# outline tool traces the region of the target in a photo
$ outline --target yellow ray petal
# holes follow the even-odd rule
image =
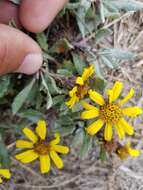
[[[95,66],[91,65],[89,67],[84,69],[84,71],[82,75],[82,78],[84,82],[88,80],[88,79],[94,72],[94,67]]]
[[[112,89],[111,88],[111,93],[109,90],[109,96],[112,96],[109,98],[111,102],[109,103],[116,101],[117,99],[120,95],[123,87],[123,83],[122,83],[118,81],[116,81]]]
[[[112,125],[109,123],[107,123],[104,130],[104,137],[106,141],[111,141],[112,137]]]
[[[109,103],[112,103],[114,99],[113,98],[113,91],[111,90],[107,90],[107,94],[109,97]]]
[[[72,108],[78,101],[79,103],[79,99],[75,94],[74,96],[70,98],[70,100],[66,102],[66,105],[70,108]]]
[[[0,176],[1,174],[4,178],[9,179],[11,178],[11,174],[9,170],[10,169],[0,169]]]
[[[125,135],[125,132],[122,126],[117,124],[115,127],[117,131],[117,133],[120,139],[123,139]]]
[[[69,96],[71,97],[75,95],[77,91],[77,86],[76,86],[74,87],[73,88],[70,92],[69,90]]]
[[[83,79],[81,78],[83,77],[77,77],[76,82],[76,84],[81,85],[85,84],[84,83]]]
[[[34,143],[23,140],[17,140],[16,143],[16,147],[19,148],[33,148],[33,144]]]
[[[98,104],[101,105],[105,104],[105,102],[102,95],[93,90],[89,90],[89,95],[90,99],[91,99]]]
[[[129,135],[133,135],[134,133],[134,128],[123,118],[121,118],[118,123],[118,126],[122,127],[127,134]]]
[[[26,127],[26,128],[23,129],[23,133],[24,133],[26,137],[34,143],[36,143],[38,141],[38,137],[34,134],[32,130]]]
[[[55,151],[50,151],[50,156],[57,168],[59,169],[63,168],[63,164],[62,160]]]
[[[88,103],[89,102],[82,101],[81,104],[82,105],[84,109],[88,110],[92,110],[97,108],[96,107]]]
[[[99,109],[95,108],[92,110],[85,111],[81,113],[81,118],[84,119],[88,119],[97,118],[95,117],[99,116]]]
[[[122,109],[122,113],[127,116],[134,117],[135,117],[143,113],[143,110],[140,108],[136,106],[132,107],[130,107]]]
[[[60,134],[59,133],[55,133],[54,135],[54,139],[52,141],[51,139],[50,145],[52,146],[58,144],[60,141]]]
[[[1,177],[0,176],[0,185],[3,181]]]
[[[89,125],[86,129],[88,134],[90,135],[94,135],[101,129],[104,124],[104,121],[100,119],[96,121]]]
[[[62,154],[67,154],[69,151],[69,147],[60,145],[54,145],[52,148],[54,151]]]
[[[134,157],[138,157],[140,155],[140,151],[135,149],[129,148],[128,147],[128,151],[130,155]]]
[[[18,154],[15,156],[17,160],[19,160],[24,163],[29,163],[33,161],[38,158],[38,154],[35,152],[33,151],[35,150],[29,150],[24,152],[23,152],[19,154]]]
[[[50,169],[50,159],[49,155],[41,155],[40,158],[40,167],[41,173],[48,173]]]
[[[131,88],[129,93],[119,102],[119,106],[123,106],[126,102],[134,96],[134,90],[135,89]]]
[[[37,124],[36,131],[36,132],[41,139],[44,140],[45,140],[47,131],[46,124],[47,123],[43,120],[39,120]]]

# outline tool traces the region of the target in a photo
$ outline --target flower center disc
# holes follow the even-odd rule
[[[38,142],[36,145],[35,143],[34,150],[34,151],[40,155],[44,155],[48,154],[48,153],[50,149],[50,148],[47,142],[43,141]]]
[[[100,115],[101,119],[103,119],[107,124],[107,122],[111,123],[115,123],[118,122],[122,115],[122,112],[120,108],[117,104],[112,103],[108,103],[100,107]]]
[[[80,99],[84,98],[84,97],[88,92],[89,88],[89,84],[87,82],[83,85],[78,85],[78,89],[76,94],[78,98],[79,97]]]

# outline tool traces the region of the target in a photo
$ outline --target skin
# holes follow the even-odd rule
[[[2,0],[4,1],[0,1],[0,56],[0,75],[14,72],[18,72],[28,74],[32,74],[38,71],[41,66],[43,61],[42,54],[41,50],[37,43],[27,35],[19,30],[6,25],[12,18],[16,22],[18,27],[20,28],[24,27],[28,31],[36,33],[37,32],[41,32],[45,30],[53,20],[58,13],[64,6],[68,0],[44,0],[38,1],[40,0],[23,0],[19,7],[6,0]]]

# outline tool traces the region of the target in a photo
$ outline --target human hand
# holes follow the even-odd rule
[[[40,32],[47,28],[47,27],[52,21],[57,14],[63,7],[68,0],[22,0],[20,7],[13,4],[7,0],[2,0],[4,1],[0,1],[0,54],[0,76],[7,73],[18,72],[28,74],[32,74],[39,70],[41,66],[43,61],[42,54],[41,50],[37,43],[27,35],[19,30],[6,25],[12,19],[14,19],[18,26],[22,26],[26,29],[31,32]]]

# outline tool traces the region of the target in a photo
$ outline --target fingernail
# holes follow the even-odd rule
[[[37,72],[40,68],[42,64],[43,60],[42,54],[38,53],[30,53],[26,55],[21,65],[20,66],[15,72],[18,72],[26,74],[33,74]]]

